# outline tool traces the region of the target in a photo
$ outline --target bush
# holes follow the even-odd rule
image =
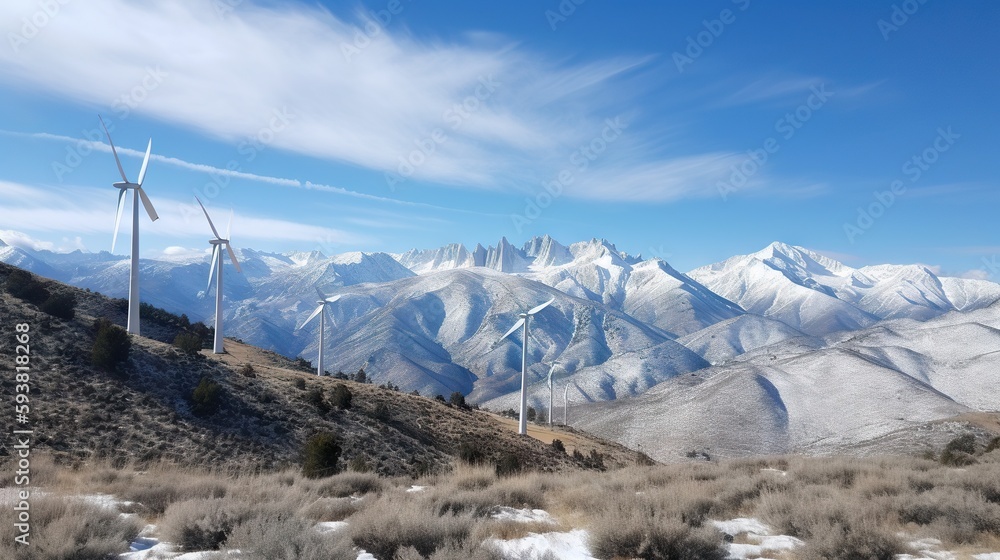
[[[6,290],[13,296],[36,305],[40,305],[49,298],[49,292],[31,273],[18,269],[13,271],[9,274],[5,283]]]
[[[96,321],[95,325],[97,333],[92,352],[92,363],[100,369],[110,372],[116,371],[121,363],[127,360],[131,344],[129,336],[125,329],[113,324],[108,320],[103,318]]]
[[[187,500],[171,504],[166,511],[160,525],[166,539],[177,545],[184,551],[194,551],[215,550],[225,544],[233,528],[253,515],[255,507],[248,502],[224,499],[203,499]]]
[[[410,546],[422,557],[427,558],[451,544],[464,544],[472,530],[473,520],[470,515],[438,515],[431,504],[419,505],[410,505],[401,498],[394,499],[382,497],[352,517],[348,529],[354,543],[379,559],[391,560]]]
[[[509,452],[505,452],[496,463],[495,470],[497,477],[511,476],[520,473],[523,469],[521,460],[515,453]]]
[[[341,451],[334,435],[328,432],[323,432],[314,435],[308,439],[304,447],[303,456],[302,474],[309,478],[319,478],[334,475],[337,471],[337,464]]]
[[[322,388],[317,387],[309,390],[305,396],[306,401],[314,406],[319,412],[324,413],[329,412],[330,408],[325,400]]]
[[[240,552],[232,557],[274,560],[326,560],[332,558],[355,558],[357,553],[348,537],[335,531],[325,532],[316,531],[315,523],[276,509],[264,509],[235,525],[226,541],[226,549]]]
[[[976,446],[975,435],[968,433],[951,440],[946,446],[939,459],[942,464],[956,467],[967,466],[977,462],[973,456],[976,450]]]
[[[995,437],[989,442],[984,450],[984,453],[989,453],[999,448],[1000,448],[1000,436]]]
[[[184,353],[193,355],[198,353],[203,348],[202,339],[195,333],[188,331],[182,331],[175,336],[173,343],[173,345]]]
[[[392,416],[391,409],[388,404],[384,403],[378,403],[374,408],[371,416],[375,419],[379,420],[383,422],[387,422],[391,420]]]
[[[213,381],[206,376],[203,376],[198,385],[194,390],[191,397],[192,407],[192,412],[197,416],[207,416],[213,414],[218,408],[221,403],[221,397],[222,389],[221,385]]]
[[[350,461],[348,465],[350,470],[355,472],[362,473],[366,473],[371,471],[371,467],[363,455],[355,455]]]
[[[305,390],[306,386],[305,380],[302,378],[297,378],[293,380],[293,386],[298,389],[303,390]]]
[[[437,394],[436,396],[435,394],[434,400],[435,400],[442,403],[446,403],[446,401],[443,395],[439,394]]]
[[[449,402],[454,406],[460,408],[467,408],[465,397],[461,392],[455,391],[450,395]]]
[[[54,294],[47,298],[40,307],[40,310],[52,316],[65,320],[72,320],[75,316],[75,309],[77,301],[75,295],[65,291],[64,293]]]
[[[811,539],[801,552],[803,557],[812,558],[853,558],[869,560],[892,560],[899,554],[906,552],[903,542],[894,533],[874,527],[857,527],[848,529],[838,524],[834,524],[821,531],[816,531]]]
[[[0,525],[0,556],[6,560],[59,560],[71,558],[77,560],[101,560],[115,557],[129,550],[129,544],[139,533],[141,526],[135,518],[122,516],[114,510],[80,501],[48,496],[33,497],[30,512],[31,533],[28,547],[13,540],[19,533],[11,522]]]
[[[477,444],[467,441],[460,443],[457,452],[459,459],[468,464],[473,465],[478,465],[483,463],[486,457]]]
[[[251,378],[256,378],[255,370],[250,362],[245,364],[241,365],[238,371],[243,376]]]
[[[557,452],[565,453],[566,451],[565,447],[562,441],[558,439],[553,439],[551,444],[554,450],[559,451]]]
[[[537,418],[537,412],[533,407],[529,406],[527,410],[527,421],[532,422],[534,422]]]
[[[330,400],[331,404],[335,407],[342,410],[350,409],[353,396],[352,392],[344,384],[336,384],[331,391]]]
[[[619,558],[636,558],[654,560],[724,560],[728,555],[718,531],[706,528],[695,529],[674,519],[662,519],[655,515],[647,517],[641,514],[617,512],[607,514],[600,521],[600,525],[592,529],[589,544],[592,553],[598,558],[606,559]]]

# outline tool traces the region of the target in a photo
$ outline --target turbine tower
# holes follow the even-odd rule
[[[303,328],[312,320],[319,315],[320,319],[319,342],[319,352],[317,374],[321,376],[325,374],[324,351],[324,336],[325,310],[327,305],[335,302],[341,298],[341,295],[326,297],[317,287],[317,292],[320,298],[317,302],[318,306],[313,312],[297,330]]]
[[[547,381],[549,392],[548,423],[550,428],[553,426],[553,374],[555,370],[560,364],[559,360],[553,362],[548,373]]]
[[[112,246],[112,253],[114,251],[127,191],[133,189],[132,212],[131,251],[129,281],[127,332],[136,335],[140,335],[140,302],[138,277],[139,241],[139,217],[138,204],[140,199],[151,221],[156,221],[159,217],[142,187],[151,151],[151,140],[150,138],[136,184],[129,181],[124,171],[115,147],[102,117],[98,116],[105,131],[123,181],[114,183],[113,186],[119,189],[118,201]]]
[[[521,388],[520,397],[519,434],[523,435],[527,435],[527,395],[526,391],[527,379],[527,363],[529,328],[529,324],[531,317],[544,309],[555,301],[555,297],[548,301],[519,315],[520,319],[515,324],[508,332],[501,337],[501,341],[523,326],[522,353]]]
[[[206,294],[211,285],[213,273],[217,267],[216,314],[215,329],[213,351],[216,355],[224,353],[223,336],[223,315],[222,311],[223,293],[223,261],[220,248],[224,246],[237,272],[241,272],[240,266],[229,240],[232,218],[231,214],[228,226],[226,239],[220,236],[200,199],[196,196],[197,200],[203,211],[215,237],[209,241],[213,248],[212,261]]]

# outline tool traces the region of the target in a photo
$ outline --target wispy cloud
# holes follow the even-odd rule
[[[366,22],[361,18],[340,16],[309,5],[243,2],[221,18],[212,2],[138,3],[121,0],[94,0],[66,4],[43,32],[22,50],[0,49],[0,70],[10,81],[85,103],[119,108],[152,70],[160,81],[129,110],[227,141],[237,142],[262,135],[278,112],[288,118],[287,127],[268,135],[271,147],[391,173],[439,129],[443,138],[413,171],[412,178],[447,184],[493,189],[503,186],[513,163],[561,151],[582,139],[588,122],[601,122],[607,105],[624,97],[614,81],[648,62],[647,56],[623,57],[574,64],[552,60],[514,44],[499,45],[496,36],[469,35],[460,43],[420,40],[409,35],[403,24],[382,30],[359,53],[345,54]],[[0,14],[14,17],[38,9],[34,0],[13,0],[0,6]]]
[[[114,226],[115,193],[110,190],[76,186],[38,189],[3,181],[0,185],[0,222],[17,232],[36,233],[64,233],[70,241],[81,235],[106,235],[109,248]],[[240,245],[253,240],[271,241],[275,240],[314,244],[320,242],[327,244],[362,245],[376,242],[371,236],[341,229],[306,224],[243,213],[234,216],[233,229],[234,244]],[[192,227],[189,215],[185,212],[187,203],[157,196],[153,202],[160,216],[156,222],[147,222],[143,213],[142,235],[174,239],[189,239],[209,236],[208,225]],[[121,241],[127,237],[128,219],[124,218],[120,231],[119,250],[124,246]],[[16,195],[24,190],[36,194],[31,198],[23,198]]]

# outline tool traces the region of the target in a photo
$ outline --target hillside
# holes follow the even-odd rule
[[[294,361],[227,339],[231,355],[185,354],[165,341],[172,340],[181,327],[166,313],[143,318],[143,332],[154,338],[133,337],[129,357],[117,373],[104,372],[91,364],[95,320],[101,316],[123,326],[126,312],[120,301],[36,277],[52,293],[71,293],[77,297],[76,316],[70,320],[57,319],[0,290],[0,318],[8,331],[0,343],[0,352],[14,356],[14,324],[29,324],[32,375],[30,426],[35,432],[34,450],[50,452],[62,461],[78,462],[104,458],[119,464],[165,462],[228,469],[269,470],[297,464],[304,441],[316,431],[333,431],[340,439],[342,466],[352,461],[386,475],[430,473],[449,468],[461,444],[471,444],[494,462],[507,453],[538,470],[579,469],[584,463],[533,438],[519,437],[486,412],[452,407],[428,397],[406,394],[387,388],[314,375],[297,369]],[[200,416],[193,414],[190,397],[202,378],[213,379],[222,389],[216,412]],[[587,437],[588,445],[606,456],[606,466],[635,461],[633,452]],[[353,393],[352,406],[345,411],[329,405],[333,388],[340,383]],[[12,376],[5,376],[0,384],[7,395],[14,392]],[[0,264],[0,286],[14,268]],[[0,445],[0,456],[11,455],[10,441]]]

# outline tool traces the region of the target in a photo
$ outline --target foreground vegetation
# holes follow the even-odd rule
[[[323,478],[304,477],[299,470],[265,474],[200,472],[162,465],[145,471],[93,466],[67,470],[36,457],[33,480],[47,491],[32,504],[34,541],[29,550],[14,544],[11,524],[0,525],[0,558],[101,558],[127,550],[127,544],[147,522],[157,525],[156,536],[186,551],[239,549],[243,558],[356,558],[359,547],[381,559],[499,559],[496,541],[552,531],[587,530],[590,553],[597,558],[718,559],[727,557],[726,541],[742,535],[724,535],[709,521],[751,517],[769,525],[774,532],[803,540],[794,551],[768,555],[789,558],[827,558],[888,559],[910,551],[908,543],[921,538],[938,538],[946,549],[971,551],[1000,550],[1000,450],[980,451],[961,468],[922,458],[881,458],[875,459],[787,457],[631,467],[605,472],[497,474],[496,467],[459,464],[449,474],[390,478],[350,471]],[[501,520],[491,517],[500,506],[547,510],[556,523]],[[72,496],[114,495],[126,516]],[[325,532],[317,529],[318,522],[346,521],[346,526]],[[415,484],[427,489],[407,492]]]

